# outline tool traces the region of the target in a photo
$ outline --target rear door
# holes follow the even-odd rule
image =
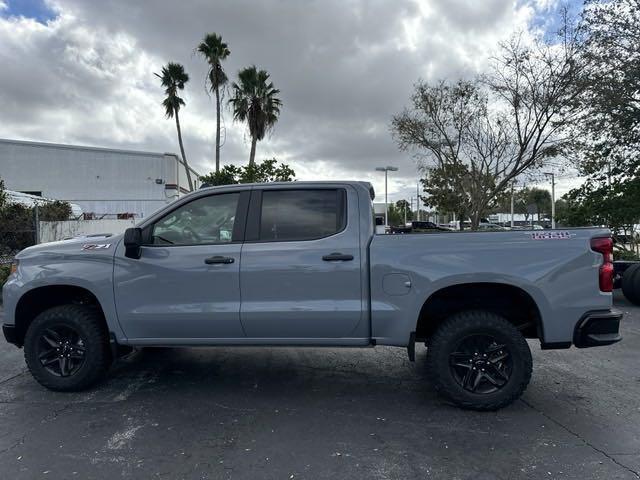
[[[360,337],[358,327],[363,318],[362,286],[357,197],[354,190],[346,187],[334,188],[301,188],[277,186],[253,190],[249,210],[246,237],[242,252],[241,279],[241,321],[247,337],[254,338],[293,339],[315,339],[321,343],[322,339],[355,338]]]

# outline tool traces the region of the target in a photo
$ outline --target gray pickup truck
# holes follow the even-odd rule
[[[7,341],[24,348],[26,364],[37,381],[50,389],[64,391],[83,389],[100,379],[121,350],[136,346],[287,345],[364,347],[386,345],[406,348],[413,361],[416,342],[426,342],[426,361],[435,388],[453,403],[466,408],[491,411],[511,403],[523,393],[531,377],[532,356],[526,339],[539,339],[542,349],[608,345],[619,341],[620,314],[612,309],[612,241],[607,229],[376,235],[372,208],[373,188],[365,182],[297,182],[205,188],[179,199],[121,235],[77,239],[38,245],[20,252],[3,291],[5,317],[3,331]]]

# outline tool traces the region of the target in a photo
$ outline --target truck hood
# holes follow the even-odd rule
[[[84,253],[91,254],[101,254],[113,256],[116,247],[123,235],[114,235],[106,233],[104,234],[99,234],[75,237],[70,239],[40,244],[29,247],[23,250],[16,255],[16,259],[22,259],[44,254],[80,254]]]

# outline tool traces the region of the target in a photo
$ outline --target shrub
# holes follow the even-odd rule
[[[71,205],[67,202],[57,200],[52,202],[40,205],[39,208],[39,217],[40,221],[61,221],[68,220],[72,213]]]
[[[7,264],[0,264],[0,288],[5,283],[7,279],[10,274],[10,270],[11,266]]]
[[[614,251],[614,260],[623,260],[636,261],[640,260],[640,257],[634,252],[630,250],[623,250],[619,249]]]

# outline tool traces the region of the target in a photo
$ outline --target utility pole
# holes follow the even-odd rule
[[[379,171],[383,171],[385,174],[385,232],[388,225],[388,171],[398,171],[398,167],[388,166],[385,167],[378,167],[374,170]]]
[[[416,216],[418,221],[420,221],[421,220],[420,215],[420,205],[419,186],[419,180],[416,184]]]
[[[511,191],[510,212],[510,217],[511,215],[510,222],[510,226],[513,230],[514,224],[514,182],[511,186]]]
[[[552,188],[551,193],[551,228],[554,229],[556,228],[555,223],[555,176],[553,172],[546,172],[543,174],[551,177],[551,184]]]

